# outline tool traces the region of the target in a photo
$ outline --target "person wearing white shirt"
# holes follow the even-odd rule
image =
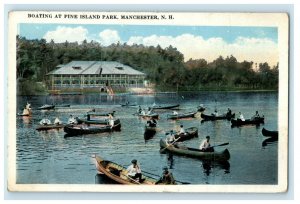
[[[173,111],[173,115],[178,115],[178,112],[177,111]]]
[[[238,119],[242,120],[240,121],[245,121],[244,117],[240,111],[239,114]]]
[[[166,138],[166,142],[167,144],[171,144],[175,141],[175,137],[173,133],[173,130],[171,130],[170,133]]]
[[[112,115],[110,113],[108,119],[109,123],[109,127],[110,125],[112,129],[114,125],[114,120]]]
[[[72,116],[74,115],[70,115],[70,118],[68,120],[68,124],[77,124],[77,120]]]
[[[41,120],[40,123],[42,125],[50,125],[51,123],[52,122],[48,119],[45,119],[45,118]]]
[[[142,176],[141,169],[136,159],[135,159],[130,162],[132,163],[127,169],[127,176],[133,179],[137,179],[137,178],[139,179],[139,183],[141,183],[146,179],[142,179]]]
[[[215,150],[211,147],[210,142],[210,136],[206,136],[206,140],[205,138],[201,143],[199,147],[200,150],[206,152],[212,152]]]
[[[55,126],[56,125],[59,125],[63,123],[58,119],[60,118],[56,117],[54,121]]]
[[[185,129],[184,130],[183,125],[181,125],[180,128],[179,134],[186,134]]]

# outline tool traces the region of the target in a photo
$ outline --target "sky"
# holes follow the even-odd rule
[[[180,52],[184,54],[185,60],[202,58],[210,62],[219,57],[220,55],[224,57],[232,55],[239,61],[252,61],[255,63],[260,63],[267,62],[272,66],[276,65],[279,59],[278,48],[278,32],[276,27],[264,27],[212,26],[170,26],[148,25],[116,25],[58,24],[20,24],[18,28],[18,34],[29,39],[39,39],[44,38],[49,43],[52,39],[58,43],[67,41],[72,42],[76,41],[80,43],[86,39],[88,42],[92,40],[99,42],[105,46],[118,42],[130,45],[135,44],[142,44],[146,46],[157,46],[158,44],[163,48],[167,47],[170,45],[177,48]]]

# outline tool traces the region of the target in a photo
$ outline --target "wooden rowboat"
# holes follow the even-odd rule
[[[225,114],[218,116],[211,115],[207,115],[203,113],[201,113],[201,116],[203,120],[208,121],[220,120],[224,120],[225,119],[230,120],[230,119],[235,117],[235,113],[231,114]]]
[[[205,152],[201,151],[198,149],[186,147],[175,147],[174,145],[166,144],[166,141],[162,139],[160,141],[160,147],[174,154],[179,155],[196,158],[203,160],[223,161],[226,161],[230,159],[230,154],[227,148],[224,151],[220,152]]]
[[[278,139],[278,131],[272,131],[266,130],[264,127],[262,130],[262,134],[267,137],[277,137]]]
[[[106,125],[104,126],[95,126],[77,125],[68,125],[64,126],[64,131],[68,134],[65,136],[72,136],[88,134],[94,134],[107,132],[116,131],[120,131],[121,127],[121,123],[118,123],[114,125],[112,129],[111,126]]]
[[[141,183],[137,180],[133,179],[128,176],[127,177],[128,172],[125,167],[110,161],[102,159],[102,158],[96,155],[95,154],[96,166],[96,167],[98,171],[104,174],[111,179],[117,182],[117,183],[131,185],[156,185],[154,184],[158,181],[157,180],[151,177],[143,175],[143,179],[146,179]]]
[[[194,118],[196,113],[197,112],[191,112],[187,113],[183,113],[175,114],[171,114],[167,116],[168,119],[177,120],[175,119],[190,118]]]
[[[39,131],[54,129],[59,129],[64,127],[66,125],[62,124],[57,125],[53,124],[49,124],[51,125],[40,125],[35,129]]]
[[[232,127],[237,127],[245,125],[261,125],[259,124],[264,123],[264,117],[256,117],[258,118],[251,119],[247,119],[244,121],[243,121],[239,119],[232,119],[231,121]]]
[[[191,128],[188,128],[185,130],[185,134],[178,134],[178,133],[174,135],[175,139],[179,139],[176,141],[180,142],[191,139],[197,137],[198,137],[198,128],[194,127],[189,127]]]
[[[152,106],[152,109],[172,109],[176,108],[180,106],[180,104],[175,104],[177,105],[166,105],[164,106],[160,105],[156,105]]]

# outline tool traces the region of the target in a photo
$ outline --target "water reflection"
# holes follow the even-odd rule
[[[278,141],[278,137],[273,137],[265,139],[262,143],[262,147],[264,147],[268,145]]]
[[[168,156],[167,160],[168,158],[168,163],[169,169],[173,169],[174,162],[173,155],[169,153]]]
[[[156,133],[156,132],[155,128],[154,130],[145,130],[144,135],[145,142],[147,142],[147,140],[152,139]]]
[[[225,120],[201,123],[200,117],[188,120],[168,121],[166,116],[172,112],[168,110],[156,111],[160,114],[159,124],[154,135],[144,134],[145,120],[135,116],[136,108],[124,107],[119,106],[126,101],[139,104],[146,108],[155,102],[160,104],[180,103],[181,112],[188,112],[198,106],[200,101],[206,105],[208,114],[213,111],[215,104],[212,98],[217,97],[222,99],[222,103],[218,104],[219,110],[234,106],[233,111],[240,111],[248,115],[253,114],[253,109],[263,110],[271,129],[277,129],[277,100],[277,93],[249,93],[245,94],[237,93],[201,93],[186,93],[183,100],[169,96],[142,96],[128,95],[111,97],[106,95],[94,94],[67,96],[32,97],[29,101],[26,97],[18,97],[18,112],[22,110],[27,101],[32,104],[33,114],[31,118],[17,117],[16,149],[17,153],[17,183],[48,183],[52,184],[61,183],[71,184],[104,183],[113,183],[102,175],[95,176],[95,167],[88,163],[89,155],[96,153],[113,161],[131,161],[133,157],[141,161],[144,169],[149,169],[153,172],[160,171],[163,166],[168,166],[179,180],[185,180],[195,184],[202,184],[206,182],[213,184],[238,184],[247,180],[250,184],[254,183],[267,184],[277,184],[277,156],[277,145],[269,145],[263,153],[264,157],[262,157],[261,148],[253,150],[253,148],[261,147],[263,138],[254,137],[260,135],[261,127],[246,126],[241,128],[230,129],[231,122]],[[232,156],[229,163],[204,162],[198,159],[181,157],[170,154],[160,154],[159,149],[159,142],[161,138],[165,138],[165,133],[170,130],[179,130],[181,123],[185,128],[192,127],[198,127],[199,138],[184,141],[184,145],[197,148],[201,141],[206,135],[210,135],[215,143],[227,142],[231,143],[229,149]],[[104,112],[116,110],[116,117],[120,118],[122,123],[122,131],[109,134],[82,135],[77,137],[64,138],[64,129],[38,132],[36,128],[42,118],[47,117],[52,121],[58,116],[65,124],[67,122],[70,114],[80,117],[93,108],[99,109]],[[48,102],[58,104],[71,104],[71,108],[62,108],[49,111],[42,111],[35,109]],[[259,172],[269,172],[253,179],[253,167]],[[277,144],[268,138],[263,144]],[[239,162],[250,159],[254,162]],[[271,155],[274,160],[270,160]]]
[[[202,163],[203,171],[208,177],[213,171],[213,169],[223,169],[225,174],[229,174],[230,172],[230,163],[227,161],[217,161],[203,160]]]
[[[111,179],[104,174],[96,174],[95,177],[95,184],[120,184],[115,181]]]

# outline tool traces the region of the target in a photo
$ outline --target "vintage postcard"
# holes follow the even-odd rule
[[[289,16],[284,13],[189,13],[161,12],[79,12],[18,11],[9,13],[8,122],[8,191],[142,192],[240,192],[275,193],[288,191],[288,80]]]

